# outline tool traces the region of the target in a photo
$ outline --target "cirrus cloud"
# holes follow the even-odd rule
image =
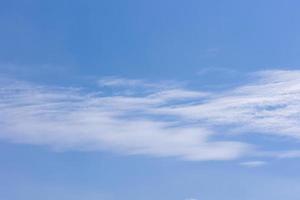
[[[186,160],[229,160],[257,154],[257,145],[244,141],[238,140],[233,137],[229,140],[221,139],[217,140],[215,136],[230,133],[240,134],[252,132],[300,139],[300,125],[299,121],[300,111],[300,71],[266,71],[256,73],[257,78],[250,83],[218,93],[190,90],[183,87],[170,88],[166,87],[156,87],[146,93],[140,93],[134,92],[127,95],[120,93],[116,95],[98,91],[94,93],[72,88],[48,87],[16,81],[3,81],[0,90],[0,138],[15,142],[42,145],[44,145],[63,150],[73,149],[95,151],[111,151],[123,154],[138,154],[162,157],[171,156]],[[116,79],[102,79],[101,84],[107,86],[125,85],[126,90],[141,82],[136,80]],[[285,150],[286,155],[290,155],[288,150]],[[220,134],[220,127],[224,130]]]

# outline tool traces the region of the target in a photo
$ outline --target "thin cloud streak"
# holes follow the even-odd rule
[[[45,145],[64,150],[70,149],[87,150],[106,150],[126,154],[139,154],[155,156],[172,156],[187,160],[225,160],[239,157],[250,149],[249,145],[240,142],[228,141],[210,141],[209,137],[214,133],[199,125],[189,126],[182,124],[177,120],[165,120],[162,115],[152,115],[147,111],[166,105],[169,101],[194,98],[202,95],[202,93],[180,89],[167,91],[161,91],[142,97],[130,96],[95,96],[66,88],[56,89],[13,82],[11,85],[7,84],[0,89],[1,95],[0,105],[1,109],[0,122],[1,137],[16,142],[32,144]]]
[[[254,168],[263,166],[267,164],[265,161],[248,161],[240,163],[240,165],[245,167]]]
[[[162,157],[172,156],[185,160],[230,160],[257,154],[257,149],[262,147],[232,138],[229,140],[216,140],[214,136],[230,134],[256,133],[300,139],[300,125],[299,121],[300,107],[300,71],[265,71],[256,73],[256,78],[251,83],[217,94],[191,90],[181,87],[159,87],[140,94],[135,91],[128,95],[122,95],[121,89],[119,95],[108,95],[103,91],[92,93],[70,88],[53,88],[14,81],[3,81],[0,90],[0,138],[15,142],[42,145],[47,145],[53,148],[63,150],[71,149],[89,151],[110,151],[125,154],[135,154]],[[102,79],[102,85],[113,87],[121,85],[128,90],[135,90],[136,80],[116,79]],[[277,157],[297,157],[299,152],[295,151],[297,153],[285,155],[277,152]],[[222,133],[218,130],[222,126]]]
[[[188,105],[172,106],[166,107],[156,110],[156,112],[167,113],[186,119],[197,121],[199,123],[213,126],[226,126],[229,132],[252,132],[284,136],[300,139],[300,125],[299,121],[300,111],[300,71],[267,71],[258,73],[260,78],[252,83],[218,94],[213,95],[203,103]]]

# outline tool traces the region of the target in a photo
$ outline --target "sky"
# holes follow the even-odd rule
[[[216,1],[200,0],[181,1],[175,0],[119,0],[104,1],[89,0],[83,1],[52,0],[41,1],[1,0],[0,6],[0,197],[7,200],[206,200],[229,200],[239,199],[248,200],[298,200],[300,195],[300,55],[299,1],[291,0]]]

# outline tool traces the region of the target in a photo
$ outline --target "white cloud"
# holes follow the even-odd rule
[[[139,86],[147,84],[143,81],[138,79],[127,79],[118,77],[110,76],[109,77],[105,77],[97,81],[100,86],[111,86],[116,87],[131,86],[129,87],[135,86]]]
[[[260,167],[267,164],[266,163],[265,161],[246,161],[248,162],[243,162],[239,164],[246,167],[254,168],[257,167]]]
[[[210,141],[209,137],[214,133],[204,127],[197,125],[187,126],[176,119],[170,120],[163,119],[163,115],[154,116],[148,111],[162,106],[172,99],[187,99],[197,97],[199,93],[181,89],[169,91],[162,91],[144,96],[102,96],[90,94],[85,94],[80,91],[66,88],[50,88],[14,82],[9,84],[7,83],[0,88],[0,105],[1,109],[0,118],[0,137],[16,142],[45,145],[60,149],[99,150],[106,150],[129,154],[142,154],[156,156],[173,156],[188,160],[218,160],[235,159],[251,149],[247,144],[231,141]]]
[[[185,119],[193,120],[199,123],[214,126],[225,125],[230,128],[226,131],[249,132],[256,132],[268,134],[273,134],[300,139],[300,125],[299,121],[300,111],[300,71],[270,71],[259,73],[261,78],[255,82],[236,88],[230,91],[225,91],[222,93],[214,94],[203,103],[198,103],[190,105],[180,105],[165,107],[154,111],[179,116]]]
[[[276,152],[274,153],[276,157],[281,158],[300,158],[300,150],[288,150],[290,151]]]
[[[182,87],[158,87],[145,93],[134,92],[123,96],[121,90],[119,95],[109,95],[104,92],[87,93],[80,90],[65,88],[52,88],[13,81],[3,81],[0,90],[0,137],[16,142],[43,145],[48,145],[54,148],[67,149],[112,151],[125,154],[141,154],[155,156],[172,156],[187,160],[227,160],[255,154],[255,146],[244,142],[231,140],[215,140],[215,136],[232,133],[239,134],[253,132],[262,134],[282,136],[290,138],[300,139],[300,125],[299,121],[300,111],[300,71],[265,71],[256,74],[259,78],[248,84],[219,93],[188,90]],[[129,89],[136,86],[148,88],[147,84],[152,85],[158,85],[154,83],[143,84],[143,80],[130,80],[110,77],[101,80],[99,84],[112,87],[124,85]],[[281,158],[299,155],[297,153],[282,155]],[[249,161],[243,165],[252,165]],[[219,131],[222,126],[222,132]]]

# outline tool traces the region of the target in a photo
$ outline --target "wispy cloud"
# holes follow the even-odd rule
[[[273,156],[274,156],[281,159],[284,158],[300,158],[300,150],[289,150],[289,151],[273,152]]]
[[[239,164],[246,167],[254,168],[257,167],[260,167],[267,164],[266,163],[265,161],[246,161],[248,162],[243,162]]]
[[[1,95],[0,104],[1,109],[0,118],[1,137],[17,142],[33,144],[43,144],[62,149],[99,150],[108,150],[126,154],[143,154],[157,156],[175,156],[183,159],[194,160],[222,160],[237,158],[247,150],[248,146],[240,142],[220,141],[209,141],[209,136],[214,133],[204,127],[196,125],[187,126],[175,119],[164,119],[164,115],[154,115],[148,112],[164,105],[174,99],[179,100],[200,97],[202,93],[195,92],[181,89],[160,91],[146,96],[102,96],[84,93],[73,89],[63,88],[51,88],[21,83],[13,82],[2,85],[0,91]]]
[[[198,103],[191,105],[170,106],[162,108],[158,111],[171,114],[176,115],[185,119],[193,120],[199,123],[209,125],[213,127],[221,125],[222,126],[226,125],[226,131],[233,132],[252,132],[284,136],[289,137],[300,138],[300,125],[299,121],[300,107],[300,71],[267,71],[258,73],[260,78],[248,84],[226,91],[213,95],[203,103]]]
[[[115,87],[119,87],[130,86],[130,87],[137,86],[143,86],[147,85],[143,80],[135,79],[129,79],[112,76],[108,76],[110,77],[104,77],[98,80],[98,84],[101,86]]]
[[[103,92],[88,93],[81,90],[66,88],[54,88],[14,81],[3,81],[0,90],[0,137],[11,141],[32,144],[45,145],[64,150],[71,149],[101,151],[111,151],[126,154],[140,154],[154,156],[172,156],[187,160],[228,160],[255,154],[256,145],[232,138],[229,140],[215,139],[217,135],[251,133],[256,133],[281,136],[299,139],[300,127],[299,119],[300,109],[300,71],[265,71],[256,73],[256,78],[250,83],[220,93],[196,91],[187,89],[183,87],[159,87],[146,93],[133,93],[129,95],[110,95]],[[142,87],[147,87],[143,80],[130,80],[110,77],[101,80],[99,84],[109,87],[124,85],[129,89],[138,85]],[[284,157],[290,157],[290,153]]]
[[[226,74],[227,76],[230,75],[234,75],[238,74],[238,71],[234,70],[230,68],[220,67],[208,67],[200,69],[197,73],[197,75],[202,76],[209,74],[222,74],[222,75]]]

